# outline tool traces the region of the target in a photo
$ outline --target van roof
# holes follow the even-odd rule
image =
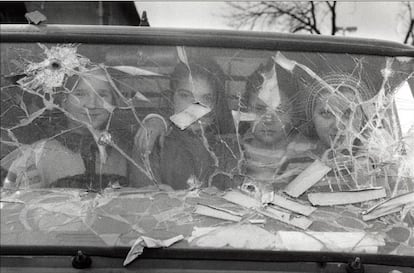
[[[137,44],[160,45],[178,45],[212,47],[275,50],[311,52],[366,54],[385,56],[407,56],[414,57],[414,47],[395,42],[375,39],[369,39],[320,35],[291,34],[268,32],[226,30],[158,28],[150,27],[119,26],[81,25],[54,25],[38,26],[25,24],[19,25],[5,25],[0,25],[1,42],[65,42],[72,43],[76,42],[85,43]]]

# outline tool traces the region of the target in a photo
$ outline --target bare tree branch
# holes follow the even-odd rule
[[[317,23],[315,9],[315,5],[313,1],[311,1],[311,21],[315,27],[316,29],[317,27]]]
[[[326,14],[330,14],[331,23],[332,27],[329,33],[334,36],[336,32],[336,1],[328,2],[315,2],[311,1],[303,2],[295,2],[297,1],[287,2],[262,1],[260,2],[229,2],[228,4],[232,9],[232,13],[226,17],[229,25],[239,28],[244,27],[248,27],[252,29],[256,27],[260,24],[275,27],[278,31],[301,32],[308,32],[314,34],[321,34],[324,32],[318,27]]]
[[[326,2],[330,10],[331,16],[331,35],[335,35],[337,31],[336,22],[336,8],[337,2],[335,1],[332,2],[332,4],[328,1]]]
[[[414,20],[411,20],[411,22],[408,30],[404,39],[404,43],[407,44],[410,37],[412,38],[412,45],[414,45],[414,33],[413,29],[414,25]]]
[[[409,42],[410,36],[411,38],[411,44],[414,45],[414,17],[412,3],[408,2],[403,3],[403,4],[406,10],[406,12],[408,16],[405,16],[408,18],[409,24],[409,25],[406,32],[403,43],[406,44]]]

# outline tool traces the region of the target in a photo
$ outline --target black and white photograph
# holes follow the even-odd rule
[[[391,1],[0,1],[0,272],[60,273],[67,272],[212,272],[341,273],[414,273],[414,2]]]

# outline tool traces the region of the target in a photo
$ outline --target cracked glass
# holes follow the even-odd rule
[[[129,246],[144,236],[159,240],[181,238],[175,247],[263,249],[301,251],[322,251],[414,255],[414,123],[412,117],[414,59],[406,57],[384,57],[369,55],[298,52],[195,47],[32,43],[1,43],[1,240],[3,245],[57,245]]]

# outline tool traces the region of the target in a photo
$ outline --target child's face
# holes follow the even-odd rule
[[[206,79],[196,77],[192,77],[192,81],[188,80],[182,80],[178,82],[177,88],[174,93],[173,101],[174,105],[174,112],[177,113],[182,111],[192,104],[196,102],[196,100],[212,109],[214,105],[214,96],[213,89]]]
[[[78,120],[82,122],[91,124],[94,129],[103,129],[108,121],[110,114],[110,108],[113,103],[112,87],[107,80],[103,72],[99,72],[95,71],[95,72],[80,77],[79,82],[68,96],[63,104],[64,109],[73,115]]]
[[[264,102],[255,95],[253,95],[249,102],[249,107],[251,112],[253,112],[258,116],[253,126],[253,132],[255,139],[261,142],[266,145],[273,145],[286,140],[291,127],[290,119],[289,115],[287,111],[283,111],[279,109],[273,110],[268,107]]]
[[[214,110],[214,99],[215,101],[214,91],[212,87],[206,79],[201,78],[197,77],[193,77],[192,81],[188,80],[183,80],[179,81],[176,89],[173,96],[173,103],[174,113],[178,113],[184,110],[188,107],[194,103],[199,102],[204,105]],[[211,119],[208,115],[202,118],[203,123],[211,123]]]
[[[362,118],[362,113],[358,106],[356,111],[351,108],[356,103],[356,97],[352,91],[345,90],[338,94],[329,94],[323,95],[321,99],[318,99],[315,103],[312,119],[318,136],[322,143],[329,146],[335,141],[336,145],[343,143],[347,138],[351,137],[350,132],[356,130],[358,131],[361,126]]]

